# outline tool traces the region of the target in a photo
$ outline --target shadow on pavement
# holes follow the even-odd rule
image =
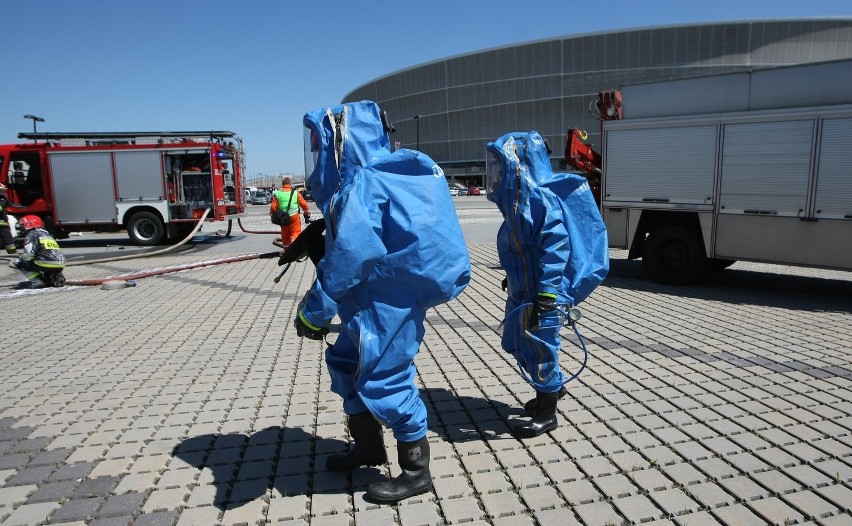
[[[349,491],[348,473],[324,472],[325,454],[346,451],[346,442],[334,439],[317,438],[301,429],[273,426],[249,435],[240,433],[210,434],[187,438],[173,448],[172,455],[199,469],[207,468],[212,472],[215,495],[211,495],[213,505],[222,510],[238,508],[259,498],[264,498],[270,489],[275,488],[282,495],[286,496],[331,493],[345,493]],[[375,481],[380,477],[377,469],[369,467]]]
[[[724,302],[739,305],[755,305],[807,311],[823,311],[852,312],[852,273],[849,280],[794,275],[738,269],[734,267],[725,270],[707,273],[702,280],[693,285],[683,286],[666,285],[652,281],[644,272],[641,260],[611,259],[610,272],[601,286],[645,292],[666,294],[674,296]]]
[[[509,418],[525,418],[525,414],[520,405],[514,407],[498,401],[478,397],[460,396],[446,389],[440,388],[426,388],[421,390],[421,395],[427,404],[429,415],[429,429],[439,435],[447,442],[462,442],[476,440],[514,439],[509,425],[514,423]]]
[[[348,444],[344,441],[313,436],[300,428],[273,426],[249,435],[241,433],[208,434],[187,438],[173,447],[172,455],[199,469],[207,468],[212,472],[215,495],[211,495],[213,505],[222,510],[238,508],[267,494],[273,488],[285,496],[364,491],[369,483],[383,478],[378,468],[360,468],[351,472],[330,472],[325,470],[325,456],[348,451]],[[508,416],[523,416],[522,408],[476,397],[460,396],[440,387],[420,391],[429,409],[429,428],[447,442],[460,442],[475,440],[513,439],[507,421]],[[389,457],[395,454],[393,444],[387,444]]]

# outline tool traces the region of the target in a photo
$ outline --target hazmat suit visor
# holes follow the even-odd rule
[[[304,151],[305,173],[305,178],[310,178],[314,172],[319,161],[320,147],[320,142],[316,131],[308,127],[304,127]]]
[[[505,168],[503,156],[494,151],[489,149],[486,156],[486,170],[485,174],[486,196],[490,198],[495,194],[503,181]]]

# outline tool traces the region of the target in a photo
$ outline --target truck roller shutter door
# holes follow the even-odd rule
[[[803,214],[806,207],[811,164],[814,127],[814,120],[796,120],[796,121],[729,124],[724,127],[720,204],[720,214],[752,214],[795,217]]]
[[[708,204],[712,202],[716,157],[717,125],[700,125],[695,126],[670,127],[655,129],[651,127],[624,129],[608,129],[606,138],[605,177],[605,202],[656,202],[674,204]]]
[[[852,175],[849,170],[852,165],[852,118],[828,119],[823,121],[816,191],[815,218],[852,219]]]

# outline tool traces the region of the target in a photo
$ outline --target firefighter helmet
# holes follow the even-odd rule
[[[26,215],[20,218],[19,222],[24,231],[28,231],[37,228],[44,228],[45,225],[40,217],[33,215]]]

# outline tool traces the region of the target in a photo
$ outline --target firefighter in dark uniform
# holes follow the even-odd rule
[[[15,254],[17,253],[7,214],[7,208],[9,203],[6,196],[7,187],[0,182],[0,243],[7,254]]]
[[[66,260],[57,242],[44,228],[44,222],[36,215],[27,215],[20,218],[19,224],[24,234],[24,251],[17,259],[10,262],[8,266],[19,269],[24,275],[27,281],[20,284],[18,288],[27,288],[32,289],[43,288],[47,286],[60,287],[64,285],[65,281],[62,271],[64,269]]]

